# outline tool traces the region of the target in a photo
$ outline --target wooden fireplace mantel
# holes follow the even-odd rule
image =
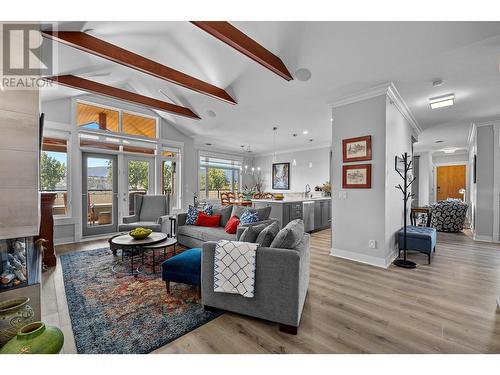
[[[45,193],[41,193],[41,220],[39,236],[35,239],[42,238],[47,241],[44,245],[45,249],[43,255],[43,264],[48,267],[52,267],[56,266],[56,258],[54,246],[54,229],[53,210],[54,202],[56,198],[57,194],[55,193],[47,193],[43,192]]]

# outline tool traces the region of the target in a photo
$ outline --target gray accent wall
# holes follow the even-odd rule
[[[395,234],[403,226],[403,210],[401,193],[393,187],[399,182],[399,177],[394,170],[394,157],[405,152],[411,153],[411,129],[409,124],[385,94],[373,98],[341,106],[333,109],[332,139],[333,158],[332,163],[332,255],[387,268],[395,256]],[[342,139],[372,135],[372,161],[345,164],[349,165],[370,163],[372,167],[372,189],[342,189]],[[376,248],[370,248],[369,243],[372,240],[376,241]],[[342,194],[346,194],[345,200]]]
[[[494,219],[493,214],[492,203],[494,199],[493,195],[494,179],[494,146],[495,142],[493,125],[489,126],[482,126],[477,129],[477,171],[475,221],[475,233],[477,238],[484,239],[492,239],[494,230],[493,225]]]

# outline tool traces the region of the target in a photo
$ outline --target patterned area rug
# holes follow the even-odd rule
[[[205,311],[197,299],[195,287],[182,284],[171,284],[171,294],[167,295],[165,286],[160,274],[142,274],[136,277],[120,273],[113,272],[112,268],[119,270],[122,264],[120,256],[113,256],[109,248],[69,253],[61,256],[61,261],[68,306],[78,353],[148,353],[170,342],[221,315],[223,313]],[[150,272],[152,263],[150,258],[146,258],[145,272]],[[130,258],[124,258],[124,265],[128,269],[130,265]]]

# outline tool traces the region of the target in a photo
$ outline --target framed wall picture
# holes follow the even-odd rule
[[[290,190],[290,163],[274,163],[272,166],[272,188],[275,190]]]
[[[343,162],[368,161],[372,159],[371,136],[365,136],[361,137],[346,139],[342,141],[343,155]]]
[[[361,188],[371,188],[371,164],[359,164],[355,165],[343,165],[343,171],[342,186],[344,189]]]

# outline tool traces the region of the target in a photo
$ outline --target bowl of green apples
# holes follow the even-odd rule
[[[133,238],[138,240],[147,238],[152,232],[152,230],[151,229],[147,229],[142,227],[138,227],[130,231],[129,234]]]

